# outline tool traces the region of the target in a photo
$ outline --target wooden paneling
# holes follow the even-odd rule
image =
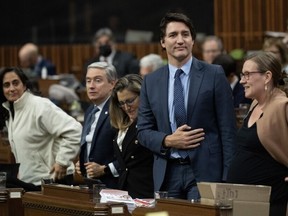
[[[199,203],[191,203],[190,201],[177,199],[158,199],[156,205],[154,208],[137,208],[132,212],[132,216],[144,216],[148,213],[155,212],[160,212],[164,211],[169,213],[169,216],[201,216],[214,216],[227,215],[231,215],[231,209],[221,211],[218,207],[210,205],[206,205]]]
[[[224,47],[228,52],[239,47],[245,51],[261,49],[264,37],[265,31],[277,31],[282,32],[286,31],[288,15],[287,16],[288,0],[214,0],[214,24],[215,34],[223,39]],[[81,81],[85,62],[93,56],[93,48],[91,44],[63,44],[59,45],[40,45],[39,48],[41,54],[46,58],[50,59],[56,66],[58,73],[73,73]],[[117,44],[119,50],[131,52],[139,59],[145,55],[151,53],[157,53],[166,59],[166,52],[163,51],[159,43],[138,43],[124,44]],[[11,66],[19,65],[18,58],[18,52],[21,46],[0,46],[0,67]],[[200,50],[195,44],[193,52],[194,56],[201,58]]]
[[[59,45],[39,45],[39,53],[46,58],[51,60],[56,66],[57,72],[58,74],[65,73],[73,73],[80,80],[82,79],[83,67],[86,61],[93,57],[93,47],[89,44],[63,44]],[[166,58],[166,52],[163,52],[161,47],[159,43],[140,44],[136,43],[126,44],[118,44],[117,47],[120,50],[130,52],[132,53],[139,59],[145,55],[152,53],[160,54],[163,58]],[[0,46],[0,67],[17,66],[19,65],[18,52],[21,46]]]
[[[265,31],[273,31],[282,32],[286,31],[288,15],[287,16],[288,0],[214,0],[214,24],[215,34],[223,39],[224,46],[227,51],[230,51],[237,48],[241,48],[245,50],[254,50],[261,49],[264,37]]]

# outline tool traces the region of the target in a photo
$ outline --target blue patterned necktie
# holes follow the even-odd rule
[[[185,106],[184,97],[184,93],[182,83],[180,77],[183,72],[184,74],[183,70],[179,69],[177,69],[174,79],[174,102],[173,100],[174,106],[174,113],[177,126],[177,128],[187,123],[187,119]],[[179,155],[183,158],[185,159],[188,155],[186,150],[178,150]]]
[[[99,110],[100,109],[96,106],[94,106],[94,107],[87,118],[87,123],[84,125],[82,133],[81,141],[81,145],[83,145],[86,141],[86,137],[89,133],[91,129],[91,127],[93,123],[95,120],[95,115]]]

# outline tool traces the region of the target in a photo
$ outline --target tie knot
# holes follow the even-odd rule
[[[99,108],[96,106],[94,106],[91,112],[91,114],[94,114],[99,111]]]
[[[180,77],[181,74],[184,73],[182,69],[177,69],[175,75],[175,77],[173,78]]]

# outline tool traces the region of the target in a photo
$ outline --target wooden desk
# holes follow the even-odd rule
[[[22,197],[23,191],[23,189],[21,188],[7,188],[5,189],[0,189],[0,215],[3,216],[23,216],[24,214],[21,197]]]
[[[8,136],[7,132],[0,131],[0,163],[15,163],[15,159],[13,153],[11,152],[11,148],[9,143]]]
[[[99,216],[97,215],[106,216],[131,216],[127,209],[127,205],[120,203],[116,203],[110,204],[102,203],[95,205],[91,200],[92,192],[87,189],[81,189],[77,187],[62,186],[52,185],[44,185],[42,192],[26,192],[23,197],[24,213],[25,216],[69,216]]]
[[[51,85],[55,84],[59,84],[60,80],[58,79],[40,79],[36,82],[38,82],[39,88],[40,91],[42,96],[45,97],[49,98],[49,89]]]
[[[145,216],[145,214],[149,212],[166,211],[169,213],[169,216],[220,216],[220,210],[215,206],[205,205],[198,203],[192,203],[188,201],[184,200],[176,199],[159,199],[161,200],[157,200],[157,204],[156,204],[155,208],[137,208],[132,212],[132,216]]]

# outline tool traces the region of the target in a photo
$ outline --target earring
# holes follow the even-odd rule
[[[266,84],[264,88],[266,92],[268,88]]]

